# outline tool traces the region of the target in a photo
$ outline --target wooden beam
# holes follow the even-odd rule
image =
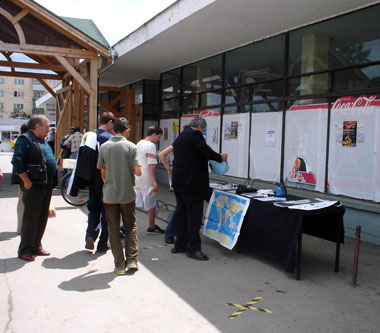
[[[96,59],[98,54],[94,53],[96,52],[77,49],[66,48],[41,45],[24,44],[22,45],[7,43],[0,43],[0,51],[1,51],[30,54],[43,55],[51,56],[56,55],[75,58],[86,59]]]
[[[15,77],[31,78],[38,79],[60,80],[64,79],[63,78],[61,75],[45,74],[40,73],[20,72],[10,72],[0,71],[0,76]]]
[[[14,21],[14,17],[8,12],[3,8],[0,7],[0,15],[2,15],[12,23],[17,33],[19,40],[20,44],[25,44],[25,36],[23,31],[22,28],[18,22],[12,22]]]
[[[30,11],[29,9],[23,9],[22,11],[17,14],[17,15],[13,17],[12,23],[14,24],[17,23],[24,17],[31,12]]]
[[[90,85],[83,79],[75,69],[66,59],[59,55],[55,55],[56,59],[61,63],[61,65],[65,67],[65,68],[73,77],[86,91],[91,97],[96,97],[96,90],[91,89]]]
[[[5,67],[13,67],[22,68],[47,70],[58,71],[65,71],[64,67],[60,65],[50,64],[29,63],[24,62],[4,61],[0,61],[0,66]]]
[[[95,60],[91,60],[90,65],[89,74],[90,84],[91,90],[95,92],[95,94],[89,96],[88,99],[89,100],[88,111],[89,123],[88,121],[89,130],[95,130],[97,127],[97,108],[98,98],[97,94],[98,74],[97,59],[93,59]]]
[[[42,79],[38,79],[38,80],[45,88],[54,98],[56,98],[56,94],[52,88],[43,80]]]
[[[25,9],[31,9],[31,14],[37,17],[47,24],[63,34],[81,45],[86,49],[90,48],[96,51],[96,53],[101,54],[106,57],[109,57],[109,52],[108,48],[101,45],[90,38],[66,22],[45,9],[36,3],[29,0],[11,0],[16,4]]]

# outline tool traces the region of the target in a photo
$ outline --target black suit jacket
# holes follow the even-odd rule
[[[208,161],[213,160],[218,162],[222,162],[222,158],[220,154],[216,152],[208,146],[201,132],[187,127],[175,140],[173,143],[173,150],[174,158],[172,180],[174,189],[178,185],[183,185],[190,186],[195,190],[201,193],[207,199],[209,195],[209,184]]]

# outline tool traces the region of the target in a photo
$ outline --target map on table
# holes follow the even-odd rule
[[[242,223],[245,215],[250,203],[250,199],[234,194],[217,190],[214,190],[209,203],[206,214],[206,217],[203,229],[203,234],[217,241],[222,245],[231,250],[235,245],[239,236]]]

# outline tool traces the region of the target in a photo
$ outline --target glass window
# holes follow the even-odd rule
[[[180,103],[179,102],[179,98],[173,98],[175,99],[163,100],[162,103],[162,111],[169,111],[178,110],[179,108]]]
[[[180,69],[176,69],[169,72],[162,74],[162,98],[164,99],[178,96],[180,93],[181,75],[181,71]]]
[[[241,102],[247,102],[249,99],[249,90],[250,90],[249,86],[243,86],[245,87],[232,88],[226,89],[225,92],[225,104],[233,104]]]
[[[226,53],[226,87],[241,84],[253,83],[282,77],[283,75],[284,51],[284,35],[273,37]]]
[[[375,66],[371,66],[358,68],[349,69],[335,72],[333,91],[361,90],[371,88],[375,88],[380,87],[380,64]]]
[[[4,91],[2,90],[0,90],[0,97],[3,97],[4,95]]]
[[[380,33],[378,19],[380,15],[380,6],[377,5],[307,27],[293,31],[289,33],[289,67],[288,74],[290,75],[344,67],[376,61],[380,61],[380,53],[379,49],[380,37]]]
[[[0,108],[1,110],[4,109],[4,103],[0,103]]]
[[[160,87],[160,83],[159,81],[149,80],[144,80],[144,103],[158,103],[158,105],[160,101],[159,97]]]
[[[253,112],[267,112],[282,111],[284,106],[284,102],[267,102],[269,103],[257,104],[252,104],[252,106],[251,107]]]
[[[4,82],[5,82],[3,77],[0,77],[0,84],[4,84]]]
[[[224,112],[225,114],[234,113],[238,113],[249,112],[251,109],[251,105],[247,104],[246,105],[234,106],[232,106],[224,107]]]
[[[253,85],[252,88],[252,99],[253,101],[257,101],[269,99],[282,98],[284,94],[284,86],[283,79],[279,81],[265,82]]]
[[[189,96],[184,96],[183,99],[183,108],[186,109],[190,109],[197,108],[199,105],[199,95],[191,95]]]
[[[186,66],[183,68],[184,82],[184,94],[189,94],[209,90],[220,89],[222,85],[222,55],[218,55]]]
[[[143,85],[142,81],[139,82],[131,85],[131,88],[135,90],[135,104],[142,104],[143,102]]]
[[[222,92],[220,91],[216,92],[212,92],[206,93],[200,95],[200,106],[203,107],[211,106],[216,105],[220,105],[222,100]]]
[[[288,80],[287,91],[288,96],[295,97],[299,97],[304,95],[317,94],[322,94],[328,92],[328,72],[323,74],[319,74],[315,75],[305,76],[294,78]]]

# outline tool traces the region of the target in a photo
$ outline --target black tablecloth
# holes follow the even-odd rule
[[[265,202],[252,199],[244,219],[237,245],[238,250],[244,249],[263,257],[274,261],[283,266],[288,272],[294,272],[298,236],[301,229],[305,233],[334,242],[344,243],[344,232],[343,221],[344,207],[340,207],[332,206],[327,208],[310,211],[306,211],[277,207],[273,205],[273,202]],[[288,200],[299,199],[295,197],[288,197]]]

